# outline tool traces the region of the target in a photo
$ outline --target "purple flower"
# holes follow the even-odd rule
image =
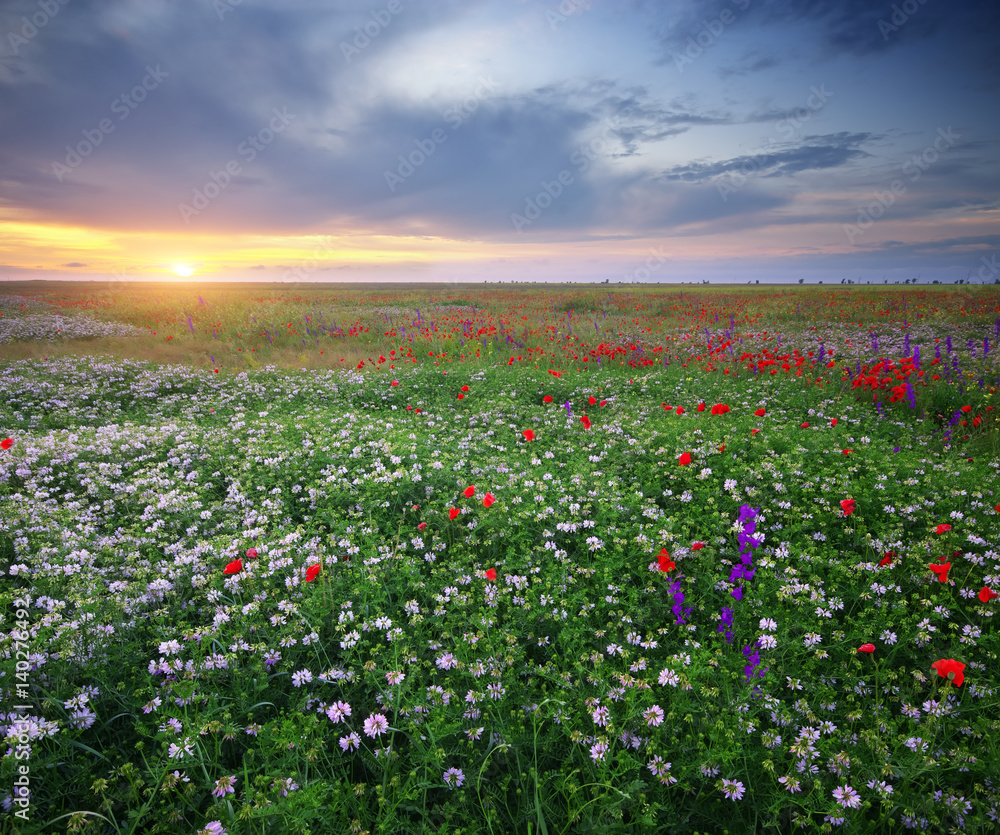
[[[465,777],[461,769],[455,768],[450,768],[443,773],[443,780],[447,788],[452,789],[458,788],[463,785]]]
[[[364,723],[364,731],[367,736],[374,738],[384,733],[388,730],[388,720],[383,714],[375,713],[368,717]]]

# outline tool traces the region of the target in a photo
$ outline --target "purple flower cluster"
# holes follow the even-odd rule
[[[680,625],[688,622],[686,618],[692,610],[692,607],[683,607],[684,598],[684,594],[681,588],[681,579],[676,579],[670,587],[669,592],[673,600],[672,611],[676,618],[675,625]]]

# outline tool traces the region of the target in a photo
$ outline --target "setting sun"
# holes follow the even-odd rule
[[[177,275],[183,277],[188,277],[194,274],[195,270],[187,265],[182,264],[178,264],[173,268],[173,272]]]

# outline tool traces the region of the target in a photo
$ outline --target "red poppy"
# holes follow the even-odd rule
[[[523,430],[522,434],[528,442],[535,440],[535,434],[533,430],[527,429],[529,430]]]
[[[9,437],[0,442],[0,447],[4,450],[8,449],[13,445],[14,441]],[[1000,512],[1000,509],[997,510]],[[997,507],[1000,508],[1000,506]]]
[[[589,405],[596,405],[597,401],[595,397],[591,396],[590,396],[588,400]]]
[[[705,547],[705,544],[699,541],[692,543],[691,548],[692,551],[700,550]]]
[[[449,519],[454,520],[460,514],[461,510],[455,507],[451,507],[449,511]]]
[[[1000,514],[1000,503],[998,503],[995,507],[995,511],[999,514]]]
[[[678,406],[676,409],[676,414],[680,415],[684,414],[685,410],[684,410],[683,406]]]
[[[676,567],[675,563],[670,559],[670,555],[664,547],[657,556],[658,560],[659,570],[662,572],[668,572],[672,570]]]
[[[936,527],[935,532],[939,535],[952,529],[952,526],[948,524],[940,524]]]
[[[942,659],[932,664],[932,668],[936,670],[940,676],[945,677],[955,682],[955,686],[961,686],[964,680],[964,670],[966,665],[953,659]]]
[[[305,578],[306,582],[313,582],[318,574],[319,574],[322,566],[318,563],[313,565],[312,565],[307,568]]]
[[[589,429],[591,426],[591,421],[587,415],[583,415],[580,419],[580,421],[583,425],[585,429]]]
[[[495,497],[491,493],[487,492],[484,497],[482,503],[484,507],[489,508],[495,501]]]
[[[840,505],[843,511],[845,517],[850,515],[854,512],[856,507],[856,503],[854,499],[845,499],[840,502]]]
[[[599,404],[600,407],[604,407],[605,406],[607,402],[606,400],[602,400]]]
[[[752,435],[758,434],[760,430],[756,428],[752,429]]]
[[[717,448],[719,452],[724,452],[725,450],[725,444],[723,444],[717,447]]]
[[[706,409],[706,405],[703,401],[696,406],[698,412],[702,412]]]
[[[984,603],[988,603],[991,599],[997,598],[1000,594],[994,592],[988,587],[984,586],[978,594],[978,598]]]
[[[685,466],[691,463],[692,457],[690,453],[684,452],[679,458],[679,462],[678,462],[680,466]]]
[[[231,562],[226,566],[224,570],[224,574],[235,574],[241,571],[243,567],[241,558]]]
[[[399,384],[398,380],[393,380],[390,385],[392,386],[396,386]]]
[[[809,428],[810,424],[807,422],[802,422],[804,423],[800,424],[800,428],[806,429],[804,428]]]
[[[962,407],[961,406],[961,411],[967,413],[971,411],[971,405],[966,405]]]
[[[490,581],[496,581],[497,577],[497,573],[495,568],[490,568],[484,572],[485,578]]]
[[[250,548],[246,550],[246,557],[249,559],[254,559],[258,557],[258,551],[254,548]]]
[[[547,404],[547,403],[551,403],[553,401],[553,397],[550,395],[545,395],[547,396],[543,397],[543,402]]]
[[[711,410],[711,415],[719,415],[724,414],[729,412],[730,410],[729,406],[725,404],[720,403],[714,405]]]
[[[837,425],[838,421],[838,419],[837,418],[833,418],[832,420],[831,418],[831,426],[834,427]]]
[[[464,399],[464,395],[463,393],[459,393],[458,395],[458,399]]]
[[[891,564],[893,557],[897,556],[896,552],[892,551],[888,551],[880,561],[878,566],[883,567]]]
[[[852,453],[854,449],[842,449],[842,454],[846,456]]]
[[[426,529],[427,525],[427,523],[426,522],[422,522],[417,525],[418,530],[422,530]]]
[[[944,583],[948,581],[947,573],[950,569],[952,564],[949,562],[941,564],[930,564],[929,567],[931,571],[938,575],[938,578],[940,582]]]
[[[860,646],[857,651],[867,653],[873,653],[875,650],[875,645],[867,643]]]
[[[475,489],[474,485],[470,485],[463,491],[462,495],[467,498],[471,498],[475,493]]]
[[[468,385],[464,385],[461,387],[461,391],[463,392],[467,392],[469,391],[469,387]]]
[[[755,409],[754,415],[758,417],[763,417],[766,413],[766,409],[764,408],[760,408],[756,410]]]

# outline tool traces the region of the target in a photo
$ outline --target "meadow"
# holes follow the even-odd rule
[[[1000,456],[1000,294],[988,287],[397,286],[6,283],[0,290],[0,702],[2,831],[18,833],[398,833],[993,832],[1000,814]]]

